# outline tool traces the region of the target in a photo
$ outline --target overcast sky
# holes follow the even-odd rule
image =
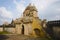
[[[48,21],[51,20],[60,20],[60,0],[0,0],[0,24],[3,24],[5,21],[10,22],[11,22],[12,19],[16,20],[14,19],[21,17],[25,8],[30,4],[28,3],[31,3],[35,5],[38,10],[38,15],[40,19],[47,19]]]

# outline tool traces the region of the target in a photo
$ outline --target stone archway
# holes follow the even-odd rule
[[[24,34],[24,25],[22,25],[22,28],[21,33]]]
[[[36,35],[39,36],[40,36],[40,30],[37,28],[34,29]]]

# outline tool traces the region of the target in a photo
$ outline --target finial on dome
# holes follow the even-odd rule
[[[31,4],[32,3],[28,4],[31,5]]]
[[[31,2],[29,5],[30,6],[32,6]]]
[[[34,6],[34,4],[32,3],[30,3],[29,6]]]

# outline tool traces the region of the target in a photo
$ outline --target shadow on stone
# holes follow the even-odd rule
[[[0,35],[0,40],[5,40],[9,38],[7,35]]]

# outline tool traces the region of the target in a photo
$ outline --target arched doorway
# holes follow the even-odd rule
[[[36,35],[39,36],[40,36],[40,30],[37,28],[34,29]]]
[[[24,34],[24,25],[22,25],[22,34]]]

